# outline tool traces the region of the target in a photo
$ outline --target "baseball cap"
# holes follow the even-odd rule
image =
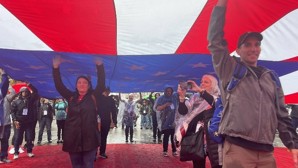
[[[243,34],[239,37],[237,46],[239,49],[241,45],[244,44],[247,38],[254,37],[258,39],[260,41],[262,41],[263,37],[261,34],[262,33],[256,32],[247,32]]]

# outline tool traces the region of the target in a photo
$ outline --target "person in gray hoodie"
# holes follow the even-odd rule
[[[209,44],[208,47],[212,55],[213,66],[221,84],[221,94],[224,107],[221,120],[219,127],[219,133],[225,136],[223,152],[223,167],[253,167],[272,168],[276,167],[276,163],[273,154],[274,149],[273,144],[275,136],[277,130],[282,141],[292,154],[295,165],[298,168],[298,137],[291,123],[288,112],[284,103],[284,94],[282,88],[278,84],[278,80],[274,81],[272,77],[275,73],[270,69],[257,65],[258,60],[261,50],[261,43],[263,36],[258,32],[246,32],[239,37],[236,52],[240,57],[239,61],[230,56],[224,34],[223,30],[224,28],[227,0],[219,0],[211,15],[211,19],[209,24],[208,37]],[[233,76],[236,66],[240,64],[247,69],[246,74],[243,78],[233,90],[228,90],[227,85]]]

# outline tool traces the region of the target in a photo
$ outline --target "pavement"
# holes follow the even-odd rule
[[[140,120],[138,120],[137,125],[134,129],[134,144],[151,144],[158,143],[153,141],[153,134],[152,129],[140,129]],[[128,143],[126,142],[125,141],[125,131],[121,127],[110,129],[110,130],[107,141],[107,144],[123,144]],[[47,140],[47,136],[46,129],[44,129],[42,141],[40,145],[57,145],[57,129],[56,120],[53,120],[52,125],[52,132],[51,130],[52,136],[52,143],[49,144]],[[274,143],[274,147],[286,147],[282,144],[277,132],[276,137]],[[39,130],[39,126],[37,123],[36,130],[36,138],[34,144],[37,145],[37,139]],[[12,138],[13,134],[12,130],[10,138]],[[8,141],[11,142],[11,140]],[[129,143],[131,143],[131,142],[127,142]]]

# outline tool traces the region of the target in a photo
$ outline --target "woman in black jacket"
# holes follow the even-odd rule
[[[70,157],[73,167],[93,168],[94,157],[98,147],[100,145],[99,140],[99,132],[100,127],[98,123],[100,120],[98,113],[95,96],[102,93],[105,87],[105,75],[104,68],[102,62],[98,60],[96,63],[97,71],[97,86],[93,91],[92,87],[91,82],[89,78],[85,76],[78,76],[76,83],[76,91],[71,91],[67,88],[66,88],[61,79],[59,68],[62,61],[61,57],[55,57],[53,60],[53,76],[55,84],[56,90],[60,93],[62,97],[68,100],[68,110],[67,117],[65,123],[65,131],[63,145],[63,151],[69,152]]]
[[[181,87],[178,89],[179,97],[179,106],[178,110],[179,114],[185,116],[184,120],[189,121],[188,126],[186,129],[186,136],[194,133],[198,130],[197,126],[201,126],[204,128],[205,140],[205,147],[206,145],[205,154],[206,154],[204,160],[193,160],[193,168],[205,168],[206,156],[209,158],[212,168],[218,168],[222,167],[221,164],[222,160],[220,150],[221,152],[221,145],[217,143],[210,139],[208,132],[208,122],[212,117],[214,112],[215,106],[215,99],[219,96],[220,92],[218,87],[218,83],[216,78],[210,75],[203,75],[200,86],[198,86],[195,82],[190,80],[187,82],[191,87],[191,91],[197,92],[188,100],[185,99],[185,91],[179,91],[179,89],[183,89]],[[179,125],[175,130],[180,130]]]

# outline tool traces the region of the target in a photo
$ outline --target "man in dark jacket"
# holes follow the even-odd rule
[[[110,95],[109,97],[110,91],[109,87],[108,89],[107,87],[102,94],[102,95],[97,96],[97,98],[99,113],[101,120],[101,138],[100,153],[100,157],[103,158],[107,158],[106,151],[107,138],[109,131],[110,128],[114,128],[117,123],[117,109],[115,101]],[[112,125],[111,123],[112,121]]]
[[[13,159],[18,159],[19,155],[19,147],[22,141],[24,132],[25,132],[25,139],[27,143],[26,145],[27,149],[27,153],[29,157],[34,157],[34,154],[32,153],[33,145],[33,137],[34,137],[33,133],[33,129],[34,121],[35,121],[34,117],[36,110],[36,102],[39,98],[37,93],[37,89],[32,85],[27,84],[32,91],[32,94],[29,90],[28,87],[22,87],[20,90],[20,94],[18,98],[12,102],[12,109],[11,114],[13,122],[16,127],[16,137],[14,142],[15,152]]]
[[[46,127],[48,140],[48,143],[52,143],[51,132],[51,126],[53,118],[53,108],[49,102],[49,100],[47,99],[43,99],[43,101],[39,110],[38,121],[39,119],[39,127],[38,144],[41,144],[43,134],[44,130],[45,126]]]

